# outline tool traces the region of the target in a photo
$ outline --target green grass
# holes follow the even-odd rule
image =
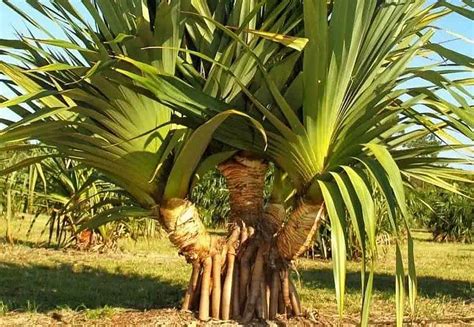
[[[415,251],[418,280],[418,294],[416,318],[435,319],[473,316],[474,306],[471,302],[474,295],[473,290],[474,274],[474,246],[463,244],[443,244],[417,240],[415,244]],[[332,291],[333,286],[331,264],[330,262],[301,260],[299,267],[302,281],[300,291],[303,301],[317,310],[317,311],[336,314],[335,296]],[[385,255],[380,255],[374,279],[374,302],[372,306],[372,316],[394,317],[395,308],[394,293],[395,284],[393,275],[395,270],[395,256],[393,247],[389,247]],[[347,273],[347,287],[346,312],[350,315],[357,315],[359,311],[360,295],[360,264],[356,262],[349,262]],[[410,315],[408,303],[405,303],[406,314]],[[405,270],[407,265],[405,261]]]
[[[102,308],[92,309],[86,309],[85,311],[85,315],[87,319],[95,320],[96,319],[101,319],[113,316],[117,311],[117,309],[107,305]]]
[[[103,319],[126,309],[146,310],[156,308],[178,307],[190,273],[190,268],[165,239],[140,240],[136,242],[128,239],[119,241],[119,251],[114,253],[88,253],[69,250],[65,251],[36,246],[44,243],[45,235],[41,236],[42,221],[35,225],[30,238],[26,239],[27,221],[16,220],[14,226],[13,233],[17,243],[13,246],[0,243],[0,316],[10,312],[49,313],[58,311],[84,314],[87,319]],[[474,267],[474,245],[462,244],[442,244],[429,242],[424,234],[418,234],[416,242],[416,258],[419,288],[416,317],[430,320],[469,317],[474,311],[473,297]],[[337,315],[332,277],[331,262],[300,259],[297,264],[301,279],[299,290],[304,306],[332,319]],[[381,248],[374,283],[374,301],[372,307],[372,318],[377,319],[393,320],[395,311],[394,298],[394,250],[389,245],[384,253]],[[348,265],[346,311],[348,317],[357,319],[360,301],[360,286],[359,263],[351,261]],[[4,234],[3,225],[0,225],[0,236]],[[410,315],[406,304],[406,314]]]

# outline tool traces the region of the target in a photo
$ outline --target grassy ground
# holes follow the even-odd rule
[[[36,224],[31,237],[26,239],[27,221],[16,221],[14,227],[15,246],[0,243],[0,325],[5,324],[21,323],[22,319],[35,319],[39,324],[59,320],[89,322],[102,320],[114,321],[120,316],[127,321],[139,313],[123,313],[127,310],[149,311],[140,315],[171,315],[174,322],[178,319],[194,319],[189,315],[181,315],[173,311],[152,311],[157,309],[178,307],[191,269],[165,239],[141,240],[137,242],[123,239],[119,244],[120,251],[113,253],[90,253],[41,247],[46,237],[40,235],[41,223]],[[416,243],[416,254],[419,288],[416,317],[417,321],[425,320],[456,321],[474,316],[473,290],[474,274],[474,245],[456,244],[440,244],[429,242],[419,234]],[[323,321],[337,322],[335,299],[330,262],[301,259],[297,264],[300,275],[299,291],[304,305],[312,315]],[[374,283],[374,299],[372,307],[372,320],[377,321],[394,321],[394,250],[389,246],[381,252]],[[346,312],[346,322],[356,322],[360,303],[360,286],[359,263],[351,262],[348,266]],[[0,235],[4,235],[3,224],[0,224]]]

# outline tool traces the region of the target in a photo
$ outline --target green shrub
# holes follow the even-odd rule
[[[191,196],[191,200],[196,204],[202,217],[203,223],[208,227],[222,227],[227,221],[228,215],[230,211],[229,200],[229,194],[226,183],[224,178],[217,169],[213,169],[203,176],[203,177],[196,185],[193,189]]]
[[[460,195],[455,194],[446,191],[437,193],[437,199],[432,206],[434,210],[429,217],[428,226],[433,232],[434,239],[437,241],[457,241],[471,243],[474,230],[474,206],[472,200]]]
[[[417,201],[412,201],[411,211],[418,226],[428,228],[433,234],[434,241],[454,241],[471,243],[473,239],[474,227],[474,203],[472,199],[474,192],[468,185],[463,184],[458,186],[467,196],[457,194],[444,190],[431,187],[427,188],[420,188],[417,193]]]

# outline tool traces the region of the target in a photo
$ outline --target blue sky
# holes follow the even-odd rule
[[[443,45],[474,58],[474,23],[466,18],[457,14],[453,14],[442,19],[435,24],[443,30],[436,33],[433,41],[438,42],[447,42]],[[28,34],[27,26],[20,16],[15,13],[1,1],[0,4],[0,39],[10,39],[15,38],[15,31]],[[58,35],[62,35],[59,29],[60,28],[49,22],[45,27],[53,34]],[[9,1],[21,9],[27,9],[30,7],[26,4],[26,0],[11,0]],[[14,119],[14,115],[5,109],[0,109],[0,117]],[[27,10],[34,18],[38,18],[38,22],[44,22],[44,19],[40,19],[40,15],[36,14],[31,10]],[[0,85],[0,94],[9,96],[10,94],[4,86]],[[69,0],[75,5],[82,6],[81,0]],[[474,73],[470,73],[462,77],[474,77]],[[462,1],[448,1],[455,4],[460,4],[463,2]],[[459,153],[450,153],[449,156],[459,156]],[[423,64],[423,61],[418,61],[413,64]],[[44,37],[44,35],[35,34],[36,37]],[[47,0],[43,0],[42,3],[47,3]],[[463,35],[463,40],[458,37]],[[465,138],[464,142],[469,142]]]

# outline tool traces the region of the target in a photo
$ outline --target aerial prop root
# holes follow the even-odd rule
[[[188,287],[185,294],[182,309],[187,310],[198,311],[199,319],[205,321],[211,318],[224,320],[233,319],[246,323],[254,319],[275,319],[278,314],[286,314],[287,317],[300,316],[302,312],[299,298],[295,287],[290,278],[290,265],[278,255],[276,246],[271,242],[266,242],[256,233],[250,236],[241,243],[241,230],[236,226],[224,242],[217,242],[206,257],[195,259],[192,263],[193,268]]]

